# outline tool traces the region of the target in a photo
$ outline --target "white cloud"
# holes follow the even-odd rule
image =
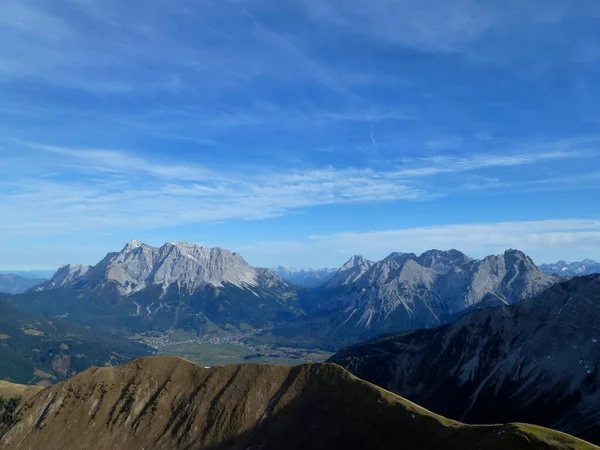
[[[17,141],[20,151],[0,165],[3,175],[1,183],[0,201],[3,211],[0,232],[4,235],[49,235],[103,229],[151,229],[188,224],[234,220],[257,220],[298,213],[308,208],[323,205],[396,201],[420,201],[448,195],[458,190],[504,188],[510,186],[496,178],[476,178],[477,171],[494,167],[511,167],[559,159],[592,157],[595,153],[588,151],[550,151],[534,154],[519,154],[512,156],[475,155],[458,159],[430,159],[412,160],[410,167],[379,169],[330,166],[314,169],[280,171],[261,167],[244,167],[210,168],[192,163],[183,164],[165,160],[151,160],[133,152],[102,149],[75,148],[22,141]],[[30,166],[26,152],[33,152],[39,164]],[[458,176],[458,181],[439,177],[444,174]],[[521,184],[536,184],[538,180],[523,180]],[[469,174],[464,181],[463,171]]]
[[[555,151],[523,153],[508,155],[492,155],[478,154],[465,157],[451,157],[441,156],[437,157],[421,158],[416,161],[419,165],[415,167],[415,160],[403,160],[404,164],[399,169],[396,173],[397,176],[404,177],[422,177],[446,173],[455,173],[475,171],[480,169],[518,166],[536,164],[556,160],[560,160],[584,158],[591,158],[598,155],[598,151],[590,149],[579,149],[575,148],[568,151]],[[552,143],[549,147],[553,147]]]
[[[15,140],[17,144],[33,149],[56,154],[65,157],[60,164],[71,164],[83,171],[101,171],[128,174],[142,173],[164,178],[170,178],[182,180],[207,180],[214,176],[213,172],[203,167],[195,165],[184,165],[153,163],[148,161],[129,152],[103,149],[83,148],[73,148],[42,144],[34,142]]]
[[[421,253],[432,248],[445,250],[455,248],[473,257],[481,258],[487,255],[500,253],[509,248],[516,248],[525,251],[538,263],[555,261],[560,258],[574,260],[590,257],[600,254],[600,220],[580,219],[554,220],[519,222],[476,223],[387,230],[357,233],[351,232],[310,236],[303,240],[279,241],[269,241],[240,246],[237,248],[250,262],[263,265],[286,264],[293,262],[307,266],[339,266],[354,254],[361,254],[372,260],[378,260],[395,251]]]

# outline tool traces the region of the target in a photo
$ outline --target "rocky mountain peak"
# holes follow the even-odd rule
[[[351,268],[358,267],[366,263],[368,261],[361,255],[353,255],[347,262],[340,267],[340,270],[346,270]]]
[[[75,282],[85,276],[90,270],[91,266],[83,265],[74,265],[66,264],[59,267],[59,268],[50,280],[32,289],[38,291],[61,287]]]
[[[111,258],[103,271],[106,279],[118,283],[123,294],[135,292],[151,285],[161,285],[165,287],[176,284],[187,289],[192,292],[202,285],[209,284],[215,286],[221,286],[228,283],[240,287],[256,286],[257,282],[257,272],[241,256],[220,248],[206,248],[193,244],[182,242],[164,244],[162,247],[153,247],[139,243],[125,246],[129,249],[120,253]]]
[[[123,248],[121,252],[128,252],[136,249],[144,245],[142,242],[135,240],[132,240],[128,241],[124,248]]]
[[[504,257],[507,258],[511,258],[523,260],[533,263],[531,259],[522,251],[517,249],[509,249],[504,252]]]
[[[452,266],[457,266],[462,267],[466,264],[472,261],[472,259],[460,251],[453,249],[446,251],[433,249],[425,252],[420,255],[417,260],[420,265],[440,271],[448,270]]]
[[[353,283],[365,273],[374,264],[372,261],[366,260],[362,255],[354,255],[343,265],[340,268],[333,276],[325,286],[328,288],[336,288]]]
[[[472,309],[511,304],[533,296],[555,283],[556,279],[542,273],[528,256],[517,250],[509,250],[499,255],[492,255],[480,260],[473,259],[456,250],[428,250],[418,257],[412,253],[393,253],[384,259],[362,268],[341,269],[326,287],[345,289],[344,306],[340,321],[350,335],[356,334],[356,329],[364,329],[365,337],[371,337],[379,333],[431,327],[450,321]],[[332,303],[338,301],[336,296]]]
[[[398,264],[404,264],[406,261],[411,260],[416,260],[417,256],[416,254],[412,253],[393,252],[381,261],[381,262],[385,264],[385,263],[392,262]]]
[[[130,240],[120,252],[109,253],[105,258],[93,267],[67,265],[60,268],[53,279],[41,286],[41,290],[93,281],[96,285],[110,282],[115,284],[120,294],[127,295],[155,285],[165,288],[176,284],[192,293],[201,286],[208,284],[218,287],[229,284],[242,288],[257,286],[258,272],[243,259],[240,255],[221,248],[205,248],[194,244],[182,242],[168,243],[160,247],[154,247],[135,240]]]

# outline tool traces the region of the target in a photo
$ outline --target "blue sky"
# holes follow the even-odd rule
[[[595,1],[353,0],[4,0],[0,5],[0,233],[3,237],[0,268],[52,268],[64,263],[93,263],[133,237],[156,246],[168,241],[186,241],[236,250],[254,265],[337,266],[357,252],[375,260],[395,251],[458,248],[477,258],[512,246],[525,250],[538,262],[600,256],[600,3]]]

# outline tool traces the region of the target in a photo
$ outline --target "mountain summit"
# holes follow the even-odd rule
[[[365,259],[362,255],[354,255],[344,264],[343,264],[327,283],[326,287],[331,289],[346,286],[353,283],[369,269],[374,263]]]
[[[166,290],[173,284],[191,293],[206,285],[218,287],[228,284],[241,288],[250,288],[258,286],[261,273],[250,265],[238,254],[219,248],[206,248],[184,242],[168,243],[160,247],[153,247],[131,239],[120,252],[110,253],[94,267],[78,266],[62,266],[52,279],[37,288],[37,290],[68,286],[80,286],[109,282],[115,283],[117,289],[121,295],[128,295],[152,286],[159,286]]]

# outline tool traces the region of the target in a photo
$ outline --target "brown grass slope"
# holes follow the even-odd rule
[[[520,424],[481,426],[467,426],[436,415],[398,396],[359,379],[335,364],[316,364],[291,367],[251,364],[204,368],[178,358],[148,356],[119,367],[90,369],[65,382],[46,388],[22,404],[20,421],[0,440],[0,448],[21,449],[211,449],[420,449],[596,449],[591,444],[551,430]]]
[[[0,379],[0,397],[4,397],[5,399],[18,398],[24,401],[43,390],[43,386],[37,386],[23,385],[11,383]]]

